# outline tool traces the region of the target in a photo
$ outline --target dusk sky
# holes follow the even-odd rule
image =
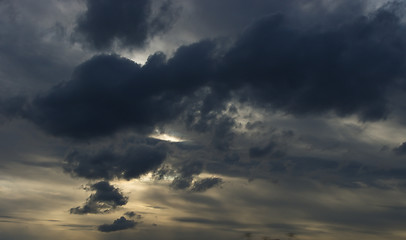
[[[0,240],[38,239],[43,240],[156,240],[296,240],[406,240],[406,2],[379,0],[0,0]]]

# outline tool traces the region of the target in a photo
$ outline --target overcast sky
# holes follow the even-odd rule
[[[160,239],[177,240],[195,239],[242,240],[313,240],[406,239],[406,3],[402,1],[364,0],[57,0],[0,0],[0,240],[42,239],[83,240],[135,239],[146,240]]]

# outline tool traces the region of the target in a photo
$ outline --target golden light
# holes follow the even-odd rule
[[[183,142],[187,141],[187,140],[180,138],[176,136],[171,135],[164,133],[156,133],[149,136],[150,137],[156,139],[157,139],[170,142]]]

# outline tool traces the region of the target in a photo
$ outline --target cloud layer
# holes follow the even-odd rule
[[[242,0],[134,1],[92,0],[63,2],[43,0],[33,3],[28,0],[0,0],[0,81],[2,85],[0,101],[0,177],[0,232],[8,239],[54,239],[56,235],[67,240],[73,236],[86,240],[99,238],[146,239],[234,239],[238,238],[263,239],[303,238],[310,239],[402,239],[404,232],[402,225],[406,179],[405,151],[405,61],[406,35],[403,3],[355,0],[330,1],[322,0]],[[76,187],[88,182],[84,189],[90,193],[86,201]],[[137,227],[137,231],[115,232]],[[29,227],[34,221],[39,228]]]
[[[387,91],[401,84],[399,80],[405,75],[404,70],[405,59],[401,50],[405,48],[405,35],[399,18],[390,9],[382,8],[368,16],[356,18],[353,22],[327,28],[294,29],[283,14],[273,14],[254,22],[231,47],[224,49],[215,41],[203,41],[187,46],[181,46],[170,60],[161,53],[152,54],[145,65],[141,66],[127,59],[114,55],[102,55],[96,56],[77,67],[71,80],[58,85],[45,94],[37,97],[24,115],[51,134],[79,139],[86,139],[109,135],[123,129],[133,128],[141,132],[149,132],[158,125],[167,123],[182,117],[187,124],[194,123],[195,129],[204,130],[218,110],[224,110],[224,104],[237,96],[241,103],[253,103],[268,109],[278,109],[297,116],[304,115],[318,115],[332,112],[341,117],[354,114],[364,121],[385,119],[389,113]],[[217,142],[219,148],[227,148],[227,142]],[[223,133],[217,132],[223,135],[215,139],[227,139]]]

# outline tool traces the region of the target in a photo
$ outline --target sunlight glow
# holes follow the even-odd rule
[[[157,133],[157,134],[150,135],[149,137],[165,141],[172,142],[184,142],[187,140],[171,135],[169,135],[165,133],[161,134]]]

